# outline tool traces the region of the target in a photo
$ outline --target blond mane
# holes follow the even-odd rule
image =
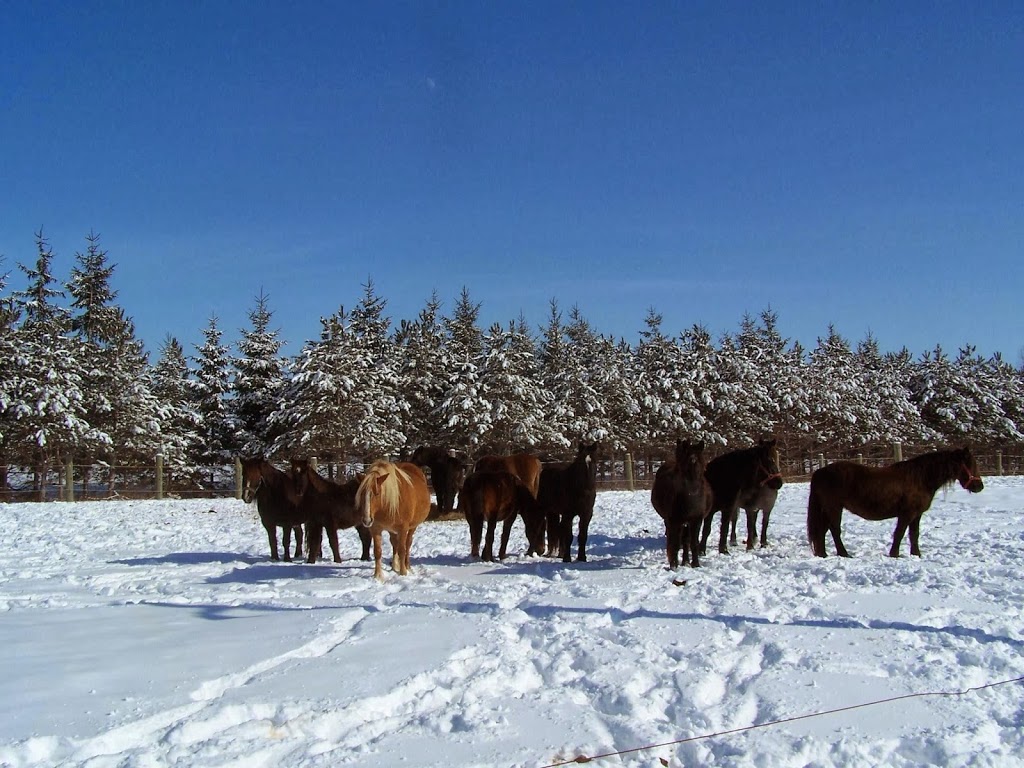
[[[411,483],[409,475],[395,464],[382,459],[376,461],[368,468],[364,477],[358,488],[356,501],[358,509],[365,509],[365,505],[370,503],[373,496],[378,496],[378,507],[380,511],[389,516],[393,516],[399,508],[400,494],[400,481]],[[376,486],[375,479],[380,477],[384,478],[379,495],[373,491]]]

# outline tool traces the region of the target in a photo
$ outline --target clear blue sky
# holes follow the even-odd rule
[[[463,285],[482,306],[481,325],[524,316],[535,329],[546,322],[552,297],[565,311],[576,304],[598,331],[636,341],[649,307],[661,313],[669,335],[700,322],[716,337],[769,306],[778,313],[782,334],[811,348],[831,323],[853,343],[872,331],[885,350],[906,345],[916,355],[940,344],[952,354],[965,342],[1019,363],[1024,345],[1021,299],[1024,281],[1024,4],[1017,2],[690,3],[518,2],[14,2],[0,4],[0,251],[13,288],[24,287],[16,262],[35,263],[33,233],[42,226],[57,255],[54,270],[64,280],[90,229],[98,232],[116,267],[113,284],[151,352],[171,333],[191,350],[212,313],[232,342],[263,289],[290,352],[318,334],[320,317],[354,305],[371,277],[393,320],[415,317],[435,288],[449,313]]]

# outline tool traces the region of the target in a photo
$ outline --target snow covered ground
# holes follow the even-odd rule
[[[1024,765],[1024,490],[1024,478],[988,478],[982,494],[941,490],[922,524],[922,558],[886,558],[893,526],[845,516],[845,541],[854,558],[813,559],[804,538],[807,484],[785,485],[769,529],[770,548],[706,557],[702,569],[665,570],[663,530],[645,492],[600,492],[591,533],[590,563],[572,564],[515,555],[500,564],[471,563],[465,522],[431,522],[421,528],[413,547],[413,575],[375,582],[369,563],[273,563],[254,509],[235,500],[0,504],[0,643],[6,663],[0,681],[0,764],[147,768],[151,766],[540,766],[611,753],[593,764],[640,766],[791,766]],[[345,558],[358,557],[357,536],[341,533]],[[525,539],[517,523],[510,551],[524,552]]]

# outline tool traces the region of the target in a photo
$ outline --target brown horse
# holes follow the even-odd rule
[[[362,479],[361,475],[340,484],[322,477],[307,459],[293,459],[291,463],[291,474],[298,499],[299,512],[305,524],[307,553],[307,563],[314,563],[321,552],[323,531],[326,530],[334,562],[341,562],[337,533],[338,529],[356,528],[362,547],[361,560],[370,561],[371,533],[359,524],[361,520],[355,506],[356,491]]]
[[[500,542],[499,559],[504,559],[512,527],[517,515],[522,515],[530,548],[534,549],[539,534],[540,540],[539,545],[543,546],[543,519],[533,495],[517,476],[505,471],[476,471],[466,478],[459,496],[459,508],[464,514],[470,527],[471,549],[471,558],[481,557],[480,546],[485,521],[487,528],[482,560],[493,561],[493,548],[495,529],[498,522],[503,524]]]
[[[921,515],[929,508],[938,489],[955,481],[971,493],[981,492],[984,486],[971,450],[966,447],[960,449],[935,451],[881,468],[865,466],[851,461],[838,461],[816,470],[811,477],[807,521],[808,538],[816,556],[826,557],[825,532],[831,532],[838,556],[850,557],[841,540],[841,519],[844,508],[867,520],[897,519],[889,556],[898,558],[901,541],[908,528],[912,555],[920,556],[918,541]]]
[[[576,458],[571,462],[546,464],[541,472],[537,500],[547,522],[548,538],[548,556],[554,556],[556,543],[563,562],[571,562],[572,527],[573,519],[579,517],[577,562],[586,562],[586,544],[596,496],[596,461],[597,443],[578,445]]]
[[[247,505],[255,499],[261,522],[268,535],[272,561],[280,560],[279,554],[276,527],[283,528],[284,561],[291,561],[290,546],[291,535],[294,530],[296,544],[295,551],[296,557],[301,557],[303,536],[301,526],[303,519],[297,507],[298,500],[290,474],[278,469],[263,457],[241,458],[243,487],[241,496]]]
[[[688,552],[692,568],[701,566],[698,557],[701,523],[710,511],[714,493],[705,476],[704,442],[694,443],[677,439],[674,461],[665,462],[657,471],[651,494],[652,505],[664,521],[666,532],[666,549],[669,569],[676,569],[679,564],[679,549],[683,548],[683,562],[686,563]]]
[[[384,580],[381,564],[382,550],[381,533],[388,530],[393,553],[392,566],[395,572],[402,576],[408,574],[412,541],[416,528],[428,517],[431,505],[429,488],[424,473],[417,465],[407,462],[392,463],[379,459],[369,467],[356,492],[356,506],[361,518],[361,524],[370,530],[374,544],[375,578]]]
[[[538,494],[539,480],[542,468],[542,464],[536,456],[526,453],[519,453],[506,456],[487,455],[478,459],[474,467],[475,471],[505,471],[517,476],[536,498]]]
[[[756,516],[758,509],[763,510],[761,538],[761,546],[767,546],[766,534],[769,516],[776,497],[769,492],[779,490],[783,483],[775,455],[776,440],[761,440],[754,446],[729,452],[715,458],[708,462],[705,473],[714,493],[714,499],[711,511],[704,520],[701,538],[701,554],[705,554],[714,514],[721,510],[721,524],[719,542],[719,553],[728,554],[727,542],[728,528],[732,526],[732,543],[735,544],[735,524],[739,508],[746,509],[748,533],[746,543],[747,549],[752,549],[755,536]]]
[[[420,446],[413,453],[409,461],[421,467],[427,467],[430,471],[430,482],[437,500],[437,512],[439,516],[449,513],[454,509],[455,500],[465,476],[465,469],[462,462],[448,449],[435,446]]]

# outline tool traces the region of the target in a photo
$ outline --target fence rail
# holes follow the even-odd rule
[[[0,501],[63,501],[117,499],[216,498],[241,498],[241,466],[238,460],[231,464],[210,466],[187,472],[166,469],[161,456],[148,466],[75,465],[71,463],[49,469],[41,476],[22,468],[8,468],[6,487],[0,489]],[[930,446],[894,446],[872,446],[857,454],[846,451],[803,451],[779,455],[779,468],[787,482],[806,481],[817,468],[840,459],[852,460],[873,466],[881,466],[931,450]],[[600,459],[597,468],[597,485],[599,490],[642,490],[651,488],[656,471],[668,457],[660,452],[642,456],[625,453]],[[1024,447],[1014,451],[997,450],[975,454],[982,476],[1024,474]],[[331,477],[347,476],[364,468],[363,463],[347,461],[322,468]]]

